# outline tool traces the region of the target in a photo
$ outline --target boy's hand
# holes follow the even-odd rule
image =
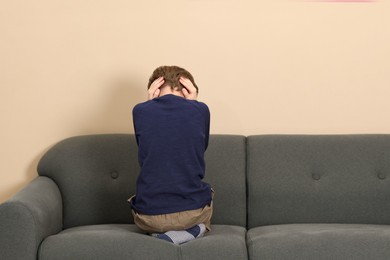
[[[148,90],[148,100],[151,100],[158,97],[160,93],[160,89],[159,89],[164,83],[164,79],[163,77],[159,77],[153,82]]]
[[[196,89],[190,80],[186,78],[182,77],[180,77],[179,81],[184,87],[182,90],[183,94],[186,99],[196,100],[197,98],[197,93]]]

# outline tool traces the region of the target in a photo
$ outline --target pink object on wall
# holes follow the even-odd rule
[[[319,1],[326,2],[376,2],[376,0],[321,0]]]

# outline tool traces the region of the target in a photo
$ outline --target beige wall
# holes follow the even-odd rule
[[[330,3],[315,1],[279,0],[158,0],[152,1],[110,0],[88,1],[70,0],[8,1],[0,0],[0,142],[0,202],[6,200],[36,176],[37,162],[44,152],[59,140],[75,135],[101,133],[133,133],[131,111],[133,105],[144,100],[147,80],[153,69],[160,65],[181,65],[192,72],[200,88],[200,99],[209,105],[212,115],[211,133],[240,134],[285,134],[390,133],[390,3],[385,0],[369,3]]]

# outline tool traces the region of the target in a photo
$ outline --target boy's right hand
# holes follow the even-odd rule
[[[186,99],[195,100],[197,99],[197,94],[198,96],[197,90],[190,80],[186,78],[182,77],[180,77],[179,82],[184,86],[182,90],[182,92],[184,96]]]
[[[164,83],[165,82],[163,77],[159,77],[153,82],[148,90],[148,100],[151,100],[158,97],[160,93],[160,89],[159,89]]]

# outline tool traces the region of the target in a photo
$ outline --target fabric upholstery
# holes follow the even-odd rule
[[[40,161],[38,167],[39,175],[47,176],[53,179],[58,185],[63,196],[64,216],[64,228],[76,226],[109,223],[133,223],[131,212],[127,199],[135,193],[135,183],[139,168],[138,164],[136,143],[134,135],[118,134],[79,136],[66,139],[58,143],[47,152]]]
[[[81,259],[85,260],[132,259],[177,259],[178,255],[178,248],[168,242],[151,237],[144,234],[133,224],[111,224],[107,225],[95,225],[75,227],[67,229],[60,233],[49,237],[43,241],[39,251],[39,260],[58,260]]]
[[[369,259],[384,260],[390,258],[390,226],[384,225],[335,224],[291,224],[289,225],[277,225],[260,227],[249,230],[247,236],[249,259],[254,260],[328,260],[365,260]]]
[[[39,174],[53,179],[58,185],[63,195],[64,211],[64,227],[66,228],[83,225],[118,223],[133,223],[131,212],[127,199],[135,193],[135,185],[139,170],[137,155],[137,147],[134,135],[130,134],[110,134],[104,135],[78,136],[61,141],[49,150],[40,161],[38,167]],[[246,225],[245,149],[245,136],[210,136],[210,141],[206,156],[206,176],[205,181],[210,183],[216,191],[214,215],[212,221],[218,224]]]
[[[23,260],[36,259],[38,248],[42,240],[49,235],[57,233],[62,229],[62,208],[61,195],[56,184],[51,179],[44,177],[37,177],[23,189],[12,198],[6,202],[0,205],[0,259],[15,260],[25,259]]]
[[[134,225],[127,199],[135,193],[135,184],[139,169],[137,155],[137,148],[134,135],[124,134],[75,136],[55,144],[43,157],[38,166],[39,176],[11,199],[0,205],[0,259],[9,259],[114,259],[248,259],[317,259],[353,260],[368,259],[390,259],[390,164],[390,135],[335,135],[329,136],[275,135],[259,136],[211,135],[209,147],[206,153],[206,180],[215,190],[212,230],[204,237],[179,246],[145,235]]]
[[[208,148],[205,155],[206,163],[206,174],[205,181],[211,184],[215,192],[213,207],[213,211],[212,224],[234,225],[246,227],[246,178],[245,174],[246,170],[246,139],[244,136],[232,135],[211,135]]]
[[[213,225],[213,230],[203,237],[179,246],[144,234],[134,225],[130,224],[112,224],[110,225],[95,225],[70,228],[56,235],[50,236],[43,242],[39,252],[39,260],[57,260],[80,259],[86,260],[127,259],[200,259],[205,260],[224,259],[231,260],[247,259],[245,239],[245,228],[241,227]]]
[[[208,259],[213,260],[219,259],[228,260],[236,260],[247,259],[246,236],[246,229],[240,226],[224,225],[212,225],[212,230],[206,234],[203,238],[196,239],[186,244],[181,245],[180,251],[182,260],[204,260]]]
[[[331,135],[327,136],[277,135],[268,136],[249,136],[247,141],[248,193],[248,224],[249,228],[265,225],[297,223],[343,223],[390,224],[390,135]]]

